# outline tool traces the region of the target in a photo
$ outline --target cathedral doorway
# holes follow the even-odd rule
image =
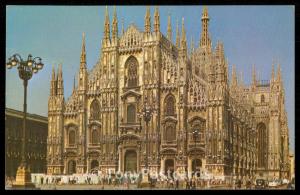
[[[200,177],[200,170],[202,165],[202,161],[199,159],[193,159],[192,164],[192,174],[193,176],[196,172],[198,174],[195,176]]]
[[[165,162],[165,173],[167,176],[169,172],[170,174],[171,178],[174,172],[174,160],[172,159],[166,159]]]
[[[91,169],[98,169],[99,165],[99,162],[96,160],[92,160],[91,165]]]
[[[76,164],[75,160],[70,160],[68,163],[68,174],[72,174],[76,173]]]
[[[137,155],[136,151],[132,150],[127,150],[125,154],[124,169],[125,173],[127,171],[132,172],[136,172],[137,170]]]

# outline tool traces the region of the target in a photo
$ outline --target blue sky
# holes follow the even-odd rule
[[[6,59],[17,52],[25,59],[30,52],[33,56],[41,56],[45,64],[44,69],[37,74],[29,81],[28,94],[28,112],[47,116],[48,97],[50,92],[50,85],[52,65],[62,63],[65,93],[65,100],[69,97],[72,91],[74,75],[78,73],[82,37],[82,33],[86,32],[86,46],[88,69],[92,68],[99,58],[105,11],[105,7],[101,6],[7,6],[6,11]],[[209,29],[213,45],[219,40],[223,41],[226,56],[229,62],[230,72],[232,64],[235,64],[239,72],[243,71],[243,76],[245,83],[250,83],[251,77],[252,64],[255,64],[261,80],[270,80],[272,60],[276,59],[280,62],[284,81],[291,148],[294,152],[294,121],[295,95],[294,61],[295,57],[294,48],[294,14],[295,10],[293,6],[208,6],[210,20]],[[166,35],[167,27],[167,17],[170,12],[173,32],[173,37],[175,41],[176,23],[177,19],[181,27],[181,18],[184,17],[186,32],[189,46],[192,35],[198,46],[201,29],[201,20],[202,6],[159,6],[160,13],[161,31]],[[23,102],[23,86],[16,69],[6,71],[6,107],[22,110]],[[121,32],[121,20],[124,19],[125,30],[130,23],[135,23],[138,28],[143,30],[146,6],[117,6],[117,14],[119,21],[119,32]],[[110,20],[112,20],[113,6],[109,6]],[[151,7],[151,15],[153,20],[154,7]]]

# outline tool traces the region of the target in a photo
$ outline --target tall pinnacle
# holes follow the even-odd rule
[[[281,69],[280,64],[278,64],[277,75],[277,82],[281,82]]]
[[[201,20],[202,22],[202,29],[200,42],[200,46],[204,47],[208,47],[212,44],[211,43],[208,30],[209,19],[207,7],[205,6],[204,6]]]
[[[253,63],[252,70],[252,85],[256,86],[254,85],[256,85],[256,73],[255,66]]]
[[[150,33],[151,31],[151,19],[150,12],[150,8],[148,5],[147,8],[146,12],[144,26],[145,24],[145,31],[146,33]]]
[[[176,47],[179,48],[180,40],[179,27],[178,21],[177,19],[176,30]]]
[[[75,81],[76,83],[75,77],[77,76],[74,75],[73,88],[73,94],[75,91],[75,87],[76,89],[75,84],[76,86]]]
[[[52,81],[55,81],[55,69],[53,64],[52,67]]]
[[[184,24],[184,18],[182,18],[182,26],[181,41],[181,47],[182,49],[186,49],[187,48],[186,43],[186,36]]]
[[[275,80],[275,74],[274,65],[274,61],[272,64],[272,69],[271,78],[271,82],[274,82]]]
[[[105,16],[105,20],[104,35],[104,39],[110,39],[110,27],[109,20],[108,7],[106,6]]]
[[[195,53],[194,52],[194,48],[195,50],[194,45],[193,35],[191,38],[191,54]]]
[[[62,64],[59,64],[58,75],[57,74],[58,80],[58,81],[62,81],[63,80],[62,73]]]
[[[123,36],[125,32],[124,31],[124,19],[122,17],[122,29],[121,30]]]
[[[50,94],[51,96],[55,96],[56,94],[56,83],[55,70],[54,63],[52,66],[52,74],[51,85]]]
[[[156,32],[156,33],[160,31],[160,18],[158,8],[158,6],[156,6],[154,16],[154,32]]]
[[[86,57],[85,42],[85,33],[83,33],[82,38],[82,47],[80,61],[80,68],[85,68],[86,66]]]
[[[172,33],[171,20],[170,13],[168,16],[168,22],[167,33],[167,37],[172,43]]]
[[[112,34],[112,38],[114,39],[118,37],[118,22],[117,18],[116,7],[114,7],[114,14],[113,19]]]
[[[237,81],[236,68],[234,64],[232,67],[232,76],[231,80],[232,78],[231,82],[232,86],[236,86],[237,85]]]

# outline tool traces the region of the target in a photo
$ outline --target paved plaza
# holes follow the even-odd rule
[[[41,190],[187,190],[182,186],[180,186],[179,189],[175,189],[174,187],[170,188],[166,187],[158,186],[152,188],[148,187],[142,188],[138,188],[137,185],[130,185],[129,188],[128,188],[123,185],[116,186],[112,185],[85,185],[87,184],[79,185],[56,185],[50,184],[52,185],[41,185],[35,186]],[[197,187],[196,190],[234,190],[234,188],[233,187],[223,186],[210,186],[208,187]],[[282,190],[287,189],[287,185],[283,185],[275,189],[279,190]],[[243,187],[239,190],[247,190],[245,189],[247,188]],[[11,187],[6,187],[7,190],[11,190]],[[270,188],[266,190],[271,190],[275,188]],[[255,189],[254,186],[250,189]]]

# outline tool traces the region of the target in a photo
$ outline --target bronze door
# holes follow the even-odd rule
[[[72,174],[76,173],[76,162],[74,160],[70,160],[68,163],[68,174]]]
[[[197,177],[200,177],[200,169],[202,165],[202,161],[199,159],[194,159],[192,162],[192,171],[193,171],[192,175],[197,172]]]
[[[129,152],[128,150],[125,154],[125,164],[124,169],[125,171],[136,172],[137,170],[137,153],[135,151],[131,150]]]
[[[173,173],[174,171],[174,160],[172,159],[167,159],[165,162],[165,173],[168,174],[168,170],[172,176]]]

